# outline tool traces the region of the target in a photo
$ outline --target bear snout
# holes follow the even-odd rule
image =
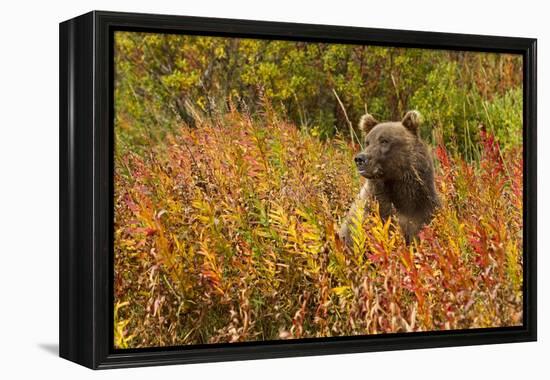
[[[359,154],[355,156],[354,160],[357,166],[366,165],[369,160],[369,159],[366,154],[362,153],[359,153]]]
[[[360,175],[366,178],[374,179],[375,178],[380,178],[382,175],[382,169],[376,159],[372,157],[373,156],[364,152],[360,152],[362,153],[357,154],[354,158],[355,163]]]

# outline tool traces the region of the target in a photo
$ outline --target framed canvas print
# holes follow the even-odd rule
[[[94,11],[60,24],[60,356],[94,369],[105,368],[528,341],[536,340],[536,39],[469,35]]]

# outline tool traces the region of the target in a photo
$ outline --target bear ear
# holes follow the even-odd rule
[[[402,121],[403,126],[404,126],[410,131],[414,134],[417,135],[419,130],[419,127],[421,123],[421,115],[418,111],[414,110],[410,111],[408,111],[405,115]]]
[[[359,123],[359,128],[364,134],[365,135],[369,133],[372,128],[378,124],[380,123],[371,115],[367,113],[367,114],[363,115],[360,120]]]

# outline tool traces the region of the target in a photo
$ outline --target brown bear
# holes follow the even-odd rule
[[[350,227],[351,215],[355,214],[358,207],[365,207],[369,198],[378,201],[381,216],[385,221],[393,212],[397,217],[397,221],[408,245],[416,237],[422,226],[430,222],[439,202],[435,187],[433,162],[429,149],[419,136],[420,114],[416,111],[408,111],[401,122],[386,122],[380,123],[370,114],[363,115],[358,125],[364,134],[364,149],[354,157],[355,163],[359,172],[366,180],[339,231],[339,235],[347,244],[351,246]]]

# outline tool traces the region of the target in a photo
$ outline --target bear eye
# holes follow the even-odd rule
[[[381,140],[380,138],[380,143],[383,144],[388,144],[389,142],[387,139],[383,138]]]

